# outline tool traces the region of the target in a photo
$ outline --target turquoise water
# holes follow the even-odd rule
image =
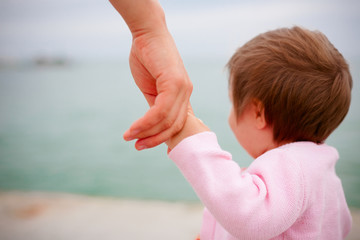
[[[192,201],[196,201],[197,197],[172,162],[167,158],[165,146],[140,152],[135,151],[132,144],[122,140],[122,134],[134,120],[143,115],[147,108],[146,104],[133,82],[126,62],[114,62],[102,62],[74,63],[67,66],[37,67],[29,65],[14,67],[0,68],[0,190],[23,190],[62,191],[93,195],[104,195],[131,198]],[[221,146],[232,153],[235,160],[242,166],[247,166],[251,161],[250,157],[239,147],[227,124],[227,117],[230,105],[227,95],[227,76],[223,69],[225,61],[193,61],[186,62],[189,74],[194,84],[192,103],[196,113],[218,136]],[[343,182],[349,205],[360,207],[360,160],[360,140],[359,61],[350,61],[354,80],[353,101],[349,114],[343,123],[326,142],[339,150],[341,158],[337,166],[337,171]]]

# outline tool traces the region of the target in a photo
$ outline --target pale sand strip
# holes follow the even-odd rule
[[[194,239],[198,233],[201,225],[202,206],[198,204],[174,203],[154,201],[143,201],[81,196],[77,195],[34,192],[0,192],[0,240],[7,240],[92,240],[118,240],[127,239],[131,240],[172,239]]]
[[[201,223],[202,208],[201,204],[178,202],[174,203],[154,201],[125,200],[113,198],[91,197],[67,194],[36,192],[0,192],[0,240],[20,240],[24,239],[31,240],[75,240],[98,240],[127,239],[131,240],[168,239],[177,240],[194,239],[199,231]],[[354,221],[353,231],[347,239],[351,240],[360,239],[360,210],[352,210]]]

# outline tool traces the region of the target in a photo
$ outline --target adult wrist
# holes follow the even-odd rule
[[[126,22],[132,34],[133,38],[146,34],[151,33],[164,33],[164,32],[168,33],[164,11],[158,1],[151,1],[147,1],[144,11],[139,12],[138,17],[132,21]]]

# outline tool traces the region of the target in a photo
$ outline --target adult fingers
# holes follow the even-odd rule
[[[170,138],[175,134],[181,130],[186,120],[187,114],[187,108],[182,108],[178,115],[178,117],[172,125],[172,126],[164,130],[159,132],[158,134],[150,136],[151,137],[143,138],[139,139],[135,144],[135,148],[138,150],[141,150],[154,147],[166,141]]]
[[[172,94],[164,94],[166,93],[158,95],[155,103],[143,117],[134,122],[128,131],[124,135],[125,140],[141,139],[156,135],[172,127],[178,117],[185,118],[182,113],[184,108],[185,107],[181,106],[187,104],[186,96],[180,96]],[[178,126],[174,126],[174,128],[178,128]]]
[[[150,108],[143,117],[134,122],[128,131],[125,132],[124,137],[125,140],[130,140],[149,137],[157,134],[173,126],[173,124],[178,117],[182,120],[181,124],[185,119],[184,113],[179,115],[180,111],[184,112],[188,105],[190,96],[192,91],[192,84],[187,75],[179,77],[175,77],[170,77],[164,76],[160,79],[159,77],[157,86],[158,94],[155,98],[154,104]]]

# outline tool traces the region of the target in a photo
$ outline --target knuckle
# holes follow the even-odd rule
[[[173,134],[175,134],[181,131],[183,127],[183,124],[179,123],[175,124],[174,125],[173,130]]]
[[[174,88],[178,90],[179,89],[183,87],[185,84],[186,86],[186,83],[183,78],[177,77],[178,78],[174,78],[173,85]]]
[[[187,86],[189,80],[187,74],[183,72],[176,72],[175,74],[174,72],[172,79],[172,83],[174,87],[182,87]]]
[[[191,81],[188,81],[188,85],[187,88],[190,94],[192,93],[193,89],[193,85]]]
[[[157,137],[153,136],[155,137],[152,137],[148,139],[145,142],[144,140],[144,144],[146,144],[147,148],[152,148],[157,146],[164,142],[165,140],[160,139],[162,138]]]
[[[164,120],[165,119],[166,121],[168,114],[168,110],[164,108],[163,108],[159,110],[158,116],[160,120]]]
[[[168,118],[163,120],[163,125],[164,129],[168,129],[172,127],[173,125],[173,120]]]

